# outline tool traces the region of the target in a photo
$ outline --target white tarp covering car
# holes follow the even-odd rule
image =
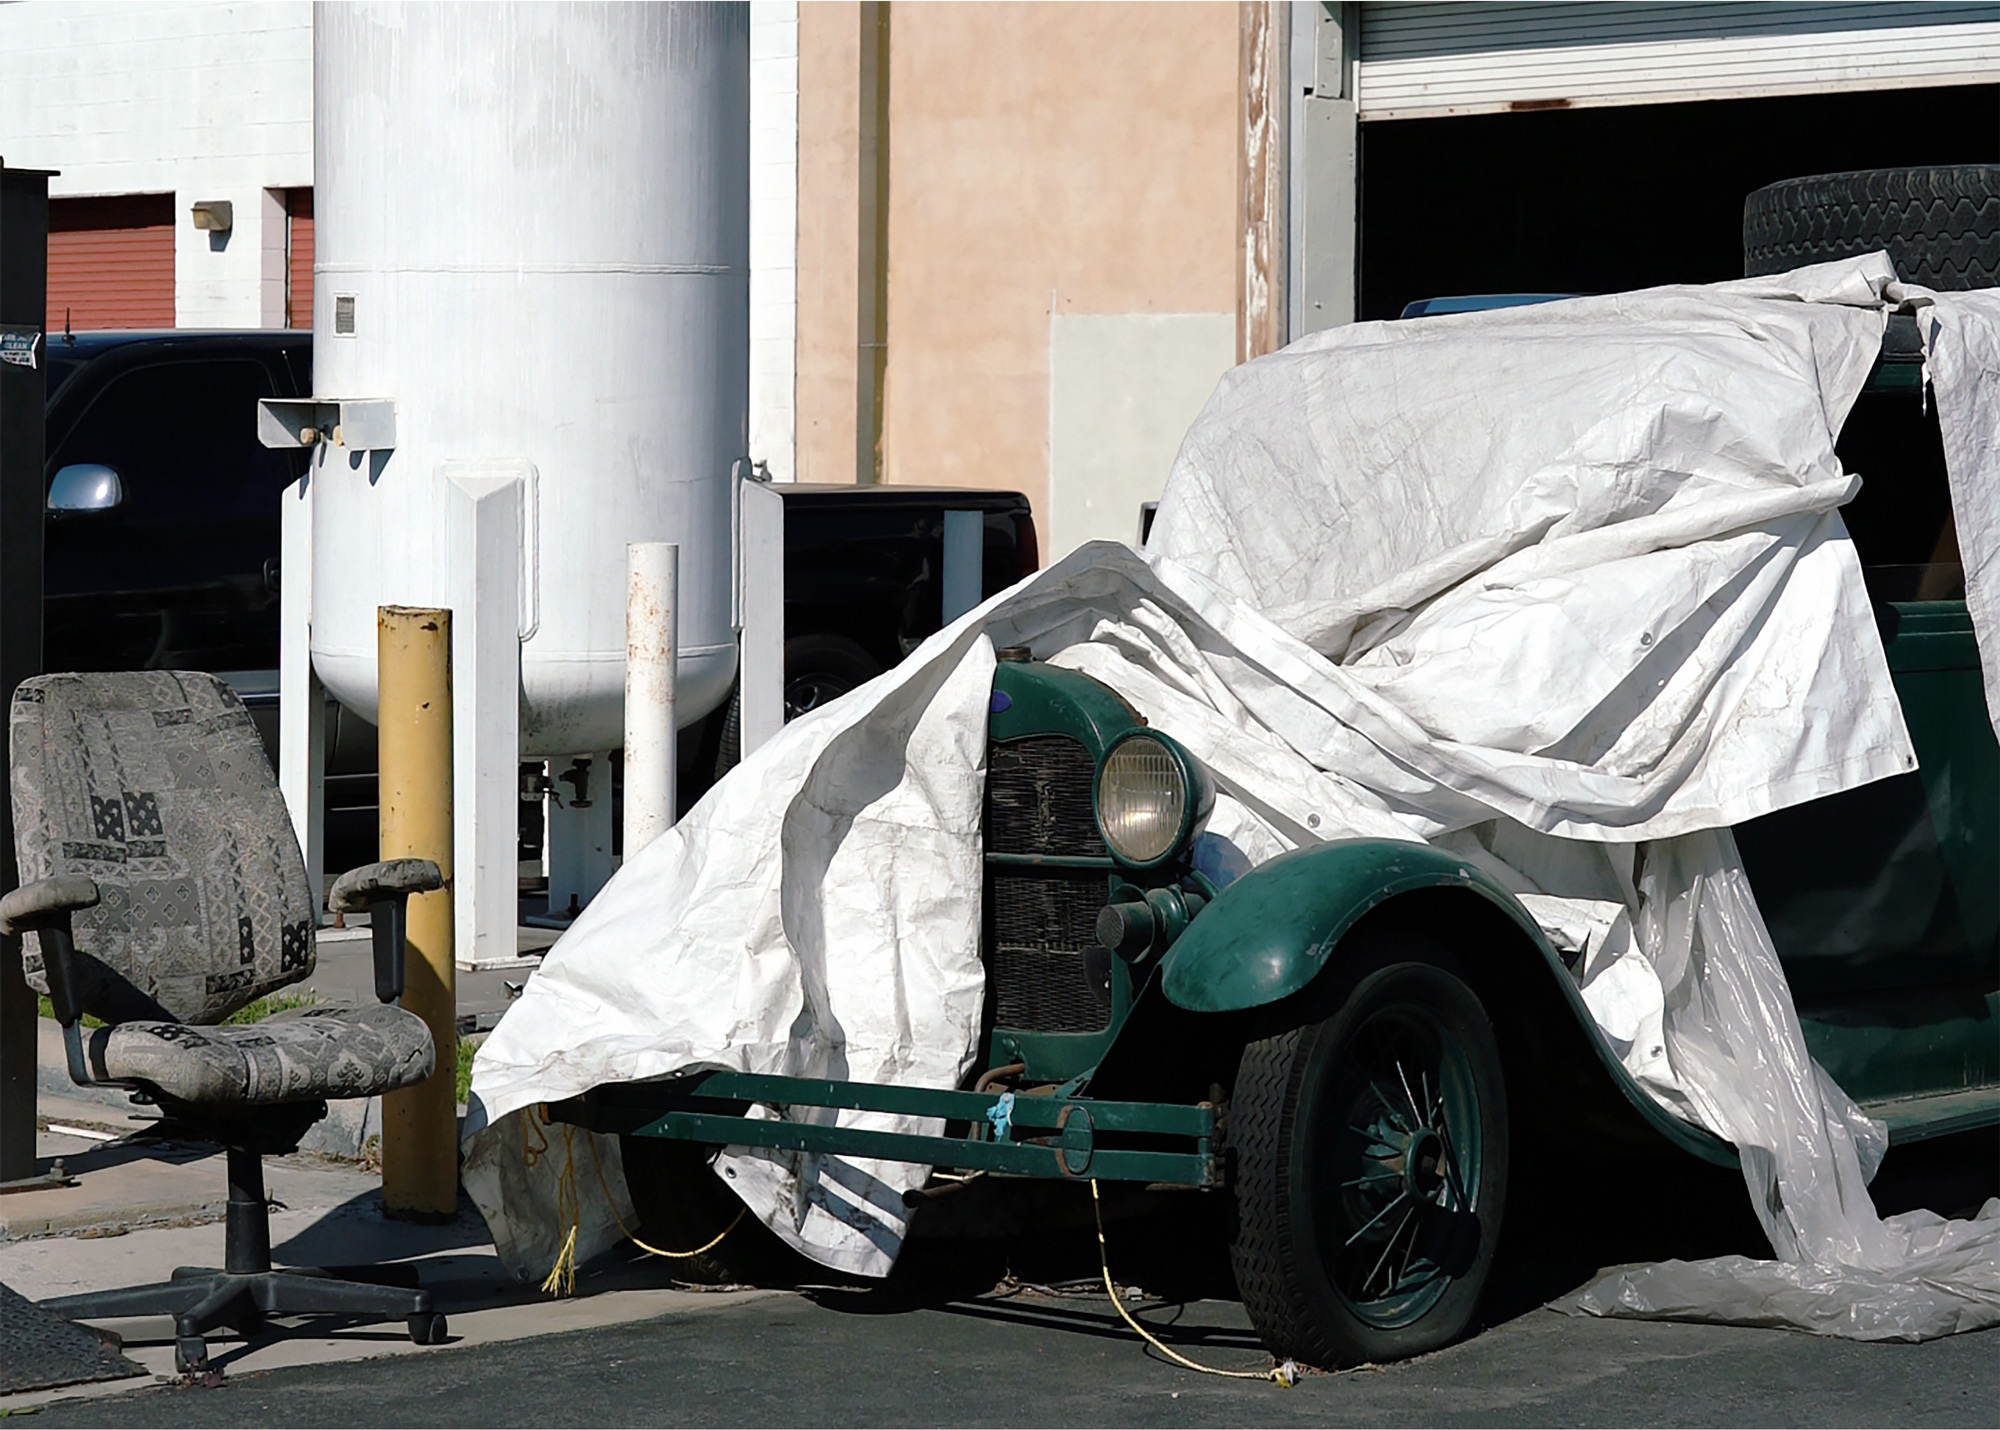
[[[1297,845],[1349,835],[1432,842],[1502,878],[1557,942],[1580,952],[1584,1000],[1637,1081],[1675,1113],[1733,1141],[1782,1264],[1653,1268],[1588,1292],[1589,1310],[1709,1315],[1875,1335],[1926,1335],[2000,1321],[2000,1204],[1975,1223],[1875,1218],[1865,1190],[1884,1136],[1813,1064],[1727,830],[1766,812],[1908,771],[1916,764],[1839,508],[1857,490],[1833,443],[1874,362],[1891,307],[1908,299],[1881,255],[1769,278],[1321,333],[1227,375],[1184,442],[1144,556],[1105,543],[1083,549],[939,632],[898,669],[792,725],[717,786],[680,826],[633,858],[562,939],[478,1055],[465,1177],[511,1266],[539,1276],[569,1237],[585,1255],[631,1223],[612,1140],[534,1120],[535,1104],[695,1066],[954,1088],[973,1062],[980,1023],[980,800],[994,647],[1014,644],[1102,681],[1207,766],[1219,793],[1197,857],[1222,880]],[[2000,301],[1939,294],[1926,322],[1973,610],[1992,693],[2000,531],[1993,438],[2000,433]],[[814,1260],[853,1272],[886,1272],[906,1227],[900,1193],[926,1174],[910,1164],[738,1150],[717,1162],[756,1217]],[[842,1122],[933,1132],[913,1119],[845,1112]]]

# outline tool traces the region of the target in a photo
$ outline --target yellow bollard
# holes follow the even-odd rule
[[[458,1178],[455,1091],[457,1042],[453,916],[453,732],[450,611],[387,606],[378,608],[379,751],[379,859],[418,858],[434,860],[445,878],[442,889],[409,898],[406,976],[401,1006],[421,1016],[430,1028],[437,1061],[432,1076],[421,1084],[385,1095],[383,1102],[383,1205],[387,1216],[419,1220],[448,1219],[456,1215]]]

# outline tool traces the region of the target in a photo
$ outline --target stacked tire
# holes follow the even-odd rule
[[[1901,280],[1941,291],[2000,286],[2000,165],[1952,165],[1870,170],[1791,179],[1752,192],[1745,201],[1743,231],[1745,276],[1756,277],[1886,249]]]

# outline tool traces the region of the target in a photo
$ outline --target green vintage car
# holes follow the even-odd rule
[[[650,1233],[671,1246],[702,1247],[740,1218],[741,1204],[707,1165],[719,1145],[757,1146],[905,1160],[953,1172],[1198,1189],[1225,1202],[1229,1259],[1245,1305],[1272,1353],[1324,1366],[1386,1360],[1438,1347],[1468,1327],[1487,1281],[1508,1201],[1512,1151],[1534,1136],[1577,1155],[1635,1140],[1734,1167],[1732,1147],[1665,1112],[1632,1081],[1583,1006],[1575,973],[1512,894],[1450,854],[1414,844],[1347,839],[1300,849],[1219,884],[1192,859],[1210,791],[1198,762],[1095,680],[1002,651],[988,724],[983,955],[988,976],[982,1056],[963,1088],[929,1090],[715,1072],[598,1090],[552,1109],[558,1117],[623,1136],[628,1183]],[[1793,986],[1812,1053],[1901,1142],[2000,1122],[2000,768],[1957,562],[1935,413],[1925,404],[1914,323],[1900,318],[1841,442],[1842,460],[1869,479],[1848,515],[1922,770],[1739,826],[1737,841]],[[945,1136],[927,1137],[743,1116],[754,1105],[863,1109],[945,1118]],[[780,1274],[777,1242],[753,1223],[682,1266],[697,1275],[752,1280]]]

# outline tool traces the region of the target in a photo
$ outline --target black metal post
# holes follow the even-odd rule
[[[225,1271],[234,1274],[253,1274],[271,1271],[268,1205],[262,1171],[261,1155],[231,1146],[226,1153],[228,1185],[225,1234]]]
[[[6,168],[0,159],[0,712],[9,708],[14,688],[41,667],[44,509],[44,376],[49,172]],[[23,978],[19,939],[0,940],[0,1182],[32,1177],[36,1170],[36,1003]],[[0,892],[18,884],[8,781],[0,777]]]

